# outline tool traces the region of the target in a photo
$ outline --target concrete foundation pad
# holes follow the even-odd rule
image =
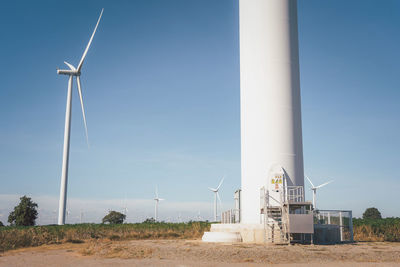
[[[265,230],[263,224],[212,224],[210,232],[207,232],[204,234],[206,237],[206,233],[234,233],[240,235],[240,241],[235,242],[254,243],[265,243]],[[224,242],[222,241],[206,241],[209,242]],[[204,235],[203,239],[204,242]],[[214,236],[217,237],[217,235]]]
[[[205,232],[202,238],[202,241],[205,242],[227,242],[231,243],[240,242],[242,241],[240,234],[241,233],[229,232]]]

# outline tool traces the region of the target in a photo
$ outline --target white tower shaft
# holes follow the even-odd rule
[[[65,126],[64,139],[63,153],[62,170],[61,182],[60,191],[59,208],[58,225],[64,225],[65,223],[66,204],[67,196],[68,171],[69,158],[70,136],[71,117],[72,95],[72,87],[73,77],[74,76],[70,75],[68,83],[68,88],[66,108]]]
[[[240,35],[240,69],[241,135],[242,201],[242,223],[260,223],[260,204],[259,193],[262,186],[271,187],[269,172],[273,165],[280,165],[285,172],[288,185],[304,186],[301,116],[297,19],[297,0],[239,0]]]
[[[316,189],[311,190],[313,191],[313,209],[316,210]]]
[[[217,192],[214,192],[214,222],[218,221],[217,220]]]
[[[157,221],[158,217],[157,219],[158,213],[158,202],[160,201],[156,200],[155,203],[155,216],[154,220]]]

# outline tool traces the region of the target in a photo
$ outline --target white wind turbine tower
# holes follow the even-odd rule
[[[305,175],[305,176],[310,183],[311,185],[311,189],[313,192],[313,208],[314,210],[318,209],[316,207],[316,193],[317,189],[318,189],[332,182],[333,182],[333,180],[329,181],[318,186],[314,186],[314,185],[307,175]]]
[[[103,9],[102,9],[96,25],[86,48],[79,63],[77,68],[67,62],[63,62],[69,67],[69,70],[62,70],[58,69],[56,73],[63,75],[69,75],[66,109],[65,126],[64,139],[63,154],[62,171],[60,191],[59,209],[58,224],[61,225],[65,224],[66,206],[67,192],[68,170],[69,155],[70,135],[71,116],[72,94],[72,89],[73,77],[76,77],[77,85],[78,92],[79,94],[85,129],[86,136],[86,140],[89,146],[88,137],[86,121],[81,88],[80,78],[82,66],[96,31],[103,13]]]
[[[214,221],[217,221],[217,197],[220,203],[220,208],[222,204],[221,205],[221,200],[218,192],[223,182],[225,177],[223,177],[220,182],[217,188],[216,189],[212,188],[209,187],[209,191],[210,189],[213,193],[214,191]]]
[[[124,202],[123,213],[126,217],[127,215],[128,210],[127,205],[127,194],[125,194]]]
[[[158,207],[159,201],[162,201],[166,199],[159,198],[158,191],[158,187],[156,186],[155,196],[154,201],[155,199],[155,215],[154,220],[157,221],[158,217],[157,218],[158,214]]]
[[[201,220],[200,210],[198,212],[197,219],[198,221],[202,221]]]
[[[52,212],[54,215],[54,224],[58,223],[57,222],[57,210],[53,210]]]
[[[128,209],[126,205],[125,206],[123,210],[123,213],[126,217],[127,215]]]
[[[80,224],[82,224],[83,212],[82,208],[80,211]]]
[[[70,216],[71,212],[70,210],[66,210],[66,222]]]

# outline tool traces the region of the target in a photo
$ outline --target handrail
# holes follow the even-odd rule
[[[221,213],[221,223],[224,224],[239,223],[239,214],[240,210],[238,209],[230,209]]]

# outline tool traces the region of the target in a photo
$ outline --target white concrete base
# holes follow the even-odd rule
[[[236,242],[241,242],[242,240],[240,234],[241,233],[222,232],[205,232],[202,238],[202,241],[205,242],[227,242],[231,243]]]
[[[208,242],[234,242],[255,243],[265,243],[265,230],[263,224],[212,224],[210,232],[205,232],[203,236],[203,241]],[[238,241],[219,241],[220,240],[224,240],[230,238],[230,240],[234,240],[234,235],[236,237]],[[229,233],[233,235],[223,235]]]

